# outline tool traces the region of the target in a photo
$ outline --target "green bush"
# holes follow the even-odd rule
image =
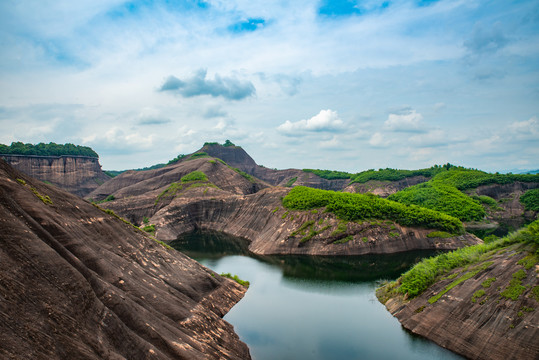
[[[414,297],[420,294],[431,285],[439,278],[455,268],[474,263],[480,260],[480,257],[487,252],[518,242],[539,242],[539,220],[537,220],[526,227],[505,237],[488,244],[480,244],[463,248],[433,257],[424,259],[400,277],[400,285],[398,288],[398,292]]]
[[[58,144],[51,142],[47,144],[41,143],[35,145],[28,143],[25,144],[21,142],[12,142],[10,146],[0,144],[0,154],[32,155],[45,156],[60,156],[64,155],[85,156],[99,158],[98,154],[95,151],[89,147],[71,144],[72,143]]]
[[[251,282],[240,279],[237,275],[231,275],[231,273],[221,273],[223,274],[219,274],[223,277],[225,277],[235,281],[236,282],[241,285],[248,288],[250,285],[250,283]]]
[[[303,169],[303,172],[312,173],[320,177],[328,180],[341,179],[349,179],[349,178],[354,175],[346,172],[330,170],[310,169]]]
[[[460,190],[475,188],[482,185],[495,184],[508,184],[516,181],[527,182],[539,182],[539,174],[532,175],[528,174],[492,174],[477,170],[464,169],[451,169],[451,170],[438,173],[433,179],[433,181],[439,181],[455,187]]]
[[[208,179],[205,173],[201,171],[194,171],[182,177],[181,180],[182,183],[194,181],[208,181]]]
[[[404,226],[418,226],[443,230],[452,233],[463,233],[462,223],[457,218],[432,210],[413,205],[406,205],[378,197],[371,194],[354,194],[315,189],[302,186],[297,186],[291,190],[283,200],[283,205],[289,209],[306,210],[325,207],[327,211],[333,213],[340,219],[351,221],[366,219],[387,219],[392,220]]]
[[[528,190],[527,192],[520,196],[520,201],[524,206],[526,210],[537,211],[539,211],[539,189],[531,189],[533,190]]]
[[[294,177],[290,179],[286,182],[285,187],[292,187],[292,185],[296,182],[297,178],[298,177]]]
[[[409,205],[413,204],[441,212],[458,218],[462,221],[471,221],[483,219],[486,214],[484,208],[470,197],[466,195],[453,186],[435,181],[416,185],[407,188],[389,196],[388,199]]]

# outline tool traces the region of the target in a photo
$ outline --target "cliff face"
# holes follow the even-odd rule
[[[406,228],[390,221],[373,220],[361,222],[341,222],[333,214],[316,211],[290,211],[282,207],[281,200],[289,190],[284,188],[269,188],[250,195],[233,195],[214,189],[205,192],[201,189],[197,189],[184,196],[175,199],[167,206],[161,209],[149,220],[156,225],[158,238],[165,241],[175,240],[180,234],[198,229],[221,231],[250,240],[249,250],[254,253],[263,255],[276,254],[345,255],[378,254],[399,252],[420,249],[454,249],[481,241],[471,234],[449,238],[430,238],[426,235],[433,230]]]
[[[442,346],[471,359],[500,360],[516,359],[539,359],[539,319],[538,270],[537,257],[527,252],[525,246],[521,244],[497,252],[491,258],[475,266],[486,266],[485,270],[479,272],[474,276],[452,288],[432,304],[428,300],[443,290],[459,276],[474,268],[465,269],[461,268],[455,270],[444,279],[433,285],[417,298],[407,301],[400,297],[390,299],[385,303],[386,307],[401,323],[406,329],[431,340]],[[517,276],[521,283],[513,285],[514,289],[522,291],[521,295],[515,294],[513,299],[501,295],[510,286]]]
[[[167,249],[145,235],[141,231],[75,196],[27,177],[0,160],[0,290],[0,357],[8,359],[105,359],[244,359],[249,358],[249,351],[222,317],[244,294],[245,289],[232,281],[223,278],[176,251]]]
[[[76,195],[83,197],[111,178],[102,172],[101,167],[97,158],[80,156],[44,156],[22,155],[2,155],[1,157],[9,164],[18,170],[32,177],[42,181],[46,181]]]
[[[430,180],[431,179],[423,176],[415,176],[406,178],[396,181],[382,181],[372,180],[365,183],[355,183],[347,186],[344,191],[354,193],[365,193],[369,192],[384,198],[408,187],[422,183]]]

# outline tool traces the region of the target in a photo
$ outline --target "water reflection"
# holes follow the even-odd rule
[[[460,359],[456,355],[426,340],[407,333],[376,299],[374,295],[377,280],[395,278],[424,256],[434,254],[430,252],[418,252],[388,255],[341,257],[285,256],[255,256],[247,251],[247,241],[219,233],[197,232],[184,236],[171,244],[217,272],[230,272],[250,281],[251,285],[244,298],[224,318],[231,323],[242,340],[247,343],[254,359],[431,359]]]

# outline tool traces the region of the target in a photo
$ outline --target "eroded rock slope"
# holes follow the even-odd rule
[[[243,296],[245,289],[234,282],[225,279],[176,251],[167,249],[137,229],[75,196],[27,177],[0,160],[0,358],[15,359],[250,359],[248,348],[239,340],[231,325],[222,320],[222,316]]]
[[[16,169],[30,176],[39,180],[48,182],[76,195],[83,197],[110,179],[101,169],[98,158],[83,156],[46,156],[24,155],[2,155],[3,159]]]

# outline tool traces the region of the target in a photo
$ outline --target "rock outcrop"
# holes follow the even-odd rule
[[[26,155],[0,155],[6,162],[18,170],[32,177],[45,182],[48,182],[76,195],[83,197],[110,179],[101,169],[98,158],[83,156],[48,156]]]
[[[223,278],[177,251],[166,248],[133,226],[73,195],[26,176],[0,161],[0,358],[15,359],[250,359],[248,348],[239,340],[231,325],[222,320],[222,316],[243,296],[245,289],[231,280]]]
[[[220,231],[250,240],[249,251],[261,255],[280,254],[343,255],[381,254],[423,249],[453,249],[482,242],[471,234],[446,238],[427,237],[432,230],[403,227],[391,221],[374,220],[359,222],[346,222],[338,220],[333,214],[317,210],[309,211],[291,211],[282,207],[281,199],[288,193],[289,189],[278,187],[264,189],[251,195],[231,195],[217,189],[202,190],[198,188],[181,197],[173,199],[169,205],[161,209],[151,217],[150,222],[156,225],[157,231],[156,236],[163,241],[174,241],[180,234],[199,229]]]
[[[529,245],[518,244],[498,251],[489,258],[467,269],[463,268],[456,269],[443,279],[433,285],[418,297],[409,301],[400,296],[389,299],[385,304],[386,308],[401,322],[402,326],[414,333],[423,336],[452,351],[471,359],[498,360],[533,360],[539,358],[539,304],[537,255],[524,250],[530,250]],[[483,267],[482,271],[453,287],[436,301],[431,300],[449,285],[468,272]],[[513,291],[506,291],[512,287]]]

